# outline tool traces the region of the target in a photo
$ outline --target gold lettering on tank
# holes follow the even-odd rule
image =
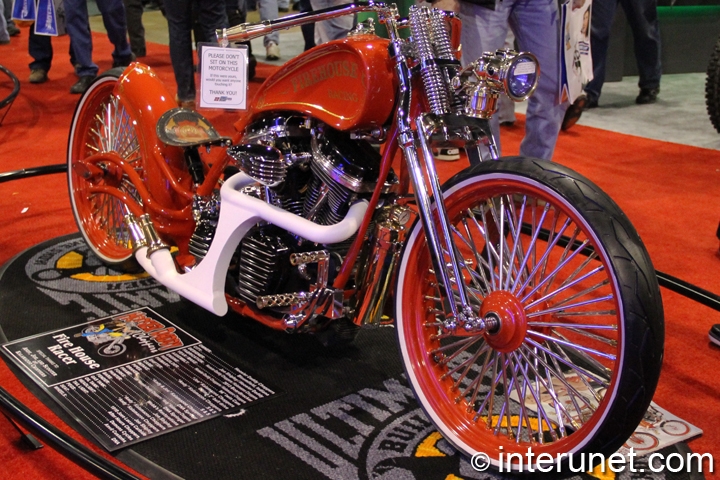
[[[332,78],[341,77],[358,78],[359,74],[359,67],[357,63],[346,60],[344,61],[333,61],[310,69],[291,78],[293,89],[293,93],[297,92],[321,82],[328,80]]]

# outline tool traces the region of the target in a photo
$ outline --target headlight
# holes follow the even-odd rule
[[[513,101],[524,101],[532,94],[537,85],[540,71],[538,62],[535,56],[529,53],[520,53],[513,57],[506,60],[506,73],[504,77],[504,82],[505,92]]]
[[[474,63],[474,73],[479,80],[498,93],[503,92],[514,101],[524,101],[531,95],[536,87],[540,72],[538,61],[534,55],[526,52],[520,53],[510,50],[499,50],[493,53],[488,51]]]

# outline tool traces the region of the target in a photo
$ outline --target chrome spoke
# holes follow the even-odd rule
[[[568,309],[577,308],[597,303],[611,300],[614,298],[612,294],[609,295],[576,303],[569,305],[564,305],[557,307],[546,308],[546,309],[539,311],[532,312],[527,314],[527,317],[530,318],[539,316],[551,313],[563,311]],[[584,312],[578,312],[579,316]]]

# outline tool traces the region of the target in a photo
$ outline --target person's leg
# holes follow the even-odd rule
[[[313,23],[309,23],[301,26],[301,29],[304,40],[304,50],[307,51],[315,46],[314,34],[315,28]],[[311,12],[313,10],[311,5],[310,0],[299,0],[299,7],[301,13]]]
[[[487,51],[494,51],[502,47],[509,31],[508,20],[510,13],[509,0],[501,2],[497,1],[495,10],[493,10],[466,2],[460,2],[460,9],[459,14],[462,21],[461,41],[462,47],[462,64],[465,66],[477,60]],[[501,150],[499,131],[499,115],[495,115],[489,120],[499,153]]]
[[[246,22],[247,15],[246,4],[246,0],[225,0],[226,10],[228,21],[228,26],[232,27]],[[248,50],[248,79],[250,80],[255,77],[257,61],[252,52],[252,46],[250,41],[245,42],[240,42],[241,44],[246,46]]]
[[[142,22],[143,8],[142,0],[123,0],[125,11],[129,39],[132,52],[139,58],[146,56],[145,28]]]
[[[258,0],[260,17],[261,21],[270,20],[274,20],[279,17],[278,8],[278,0]],[[279,32],[276,31],[265,36],[263,40],[263,44],[266,48],[267,52],[267,59],[271,60],[275,60],[279,58],[279,49],[276,50],[271,44],[275,46],[279,46]]]
[[[29,38],[28,51],[33,60],[29,65],[31,72],[29,79],[31,83],[44,83],[47,79],[47,73],[50,69],[53,56],[53,50],[50,36],[42,35],[36,35],[33,28],[29,28]]]
[[[10,36],[7,29],[7,23],[5,18],[4,13],[0,15],[0,44],[6,44],[10,42]],[[4,5],[3,0],[0,0],[0,12],[4,12]],[[4,0],[7,1],[12,1],[10,0]]]
[[[65,13],[66,17],[66,30],[71,39],[74,56],[76,62],[76,73],[81,77],[95,77],[98,72],[98,66],[92,62],[92,40],[88,17],[87,0],[64,0]]]
[[[649,90],[658,90],[660,86],[661,74],[661,49],[657,4],[657,0],[620,0],[625,12],[633,34],[635,55],[639,73],[639,88]]]
[[[565,112],[568,106],[567,102],[560,103],[559,90],[561,77],[560,54],[560,35],[559,12],[556,0],[515,0],[512,4],[512,11],[509,18],[509,23],[515,34],[520,50],[532,52],[538,59],[541,69],[541,73],[536,90],[528,101],[525,136],[520,145],[521,155],[550,160],[552,156]],[[510,0],[504,0],[504,4]]]
[[[315,44],[321,44],[333,40],[345,38],[350,30],[352,29],[355,23],[355,15],[346,15],[336,18],[315,23]],[[319,10],[323,8],[345,4],[346,0],[311,0],[311,5],[313,10]]]
[[[192,27],[192,9],[191,0],[173,0],[165,2],[164,7],[168,24],[170,57],[177,85],[177,97],[180,102],[195,101],[195,85],[193,68]]]
[[[129,65],[132,60],[132,53],[127,36],[127,23],[123,4],[121,0],[96,0],[97,5],[101,13],[103,22],[107,33],[108,38],[115,48],[112,54],[113,60],[113,67]]]
[[[6,27],[10,36],[20,35],[20,30],[15,24],[14,19],[13,21],[12,16],[13,0],[4,0],[2,7],[2,13],[6,22]]]
[[[228,27],[228,21],[225,4],[225,0],[205,0],[199,3],[200,8],[198,14],[198,19],[204,34],[205,38],[212,42],[216,42],[216,30]]]
[[[591,106],[597,103],[600,97],[605,78],[607,53],[609,45],[609,40],[618,0],[593,0],[591,18],[591,53],[593,65],[593,79],[586,85],[584,89],[588,99],[588,104]]]

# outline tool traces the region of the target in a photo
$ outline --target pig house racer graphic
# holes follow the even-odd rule
[[[168,321],[156,315],[148,309],[131,312],[96,321],[87,325],[79,332],[74,334],[72,341],[79,344],[86,340],[91,346],[87,350],[93,350],[102,357],[115,357],[122,356],[123,363],[129,360],[134,360],[186,346],[186,342],[181,337],[184,332],[170,325]],[[193,338],[188,343],[196,343]]]
[[[202,343],[148,307],[139,309],[17,340],[3,345],[4,349],[38,379],[43,384],[48,387],[92,373],[96,373],[143,359],[148,359],[187,347]]]

